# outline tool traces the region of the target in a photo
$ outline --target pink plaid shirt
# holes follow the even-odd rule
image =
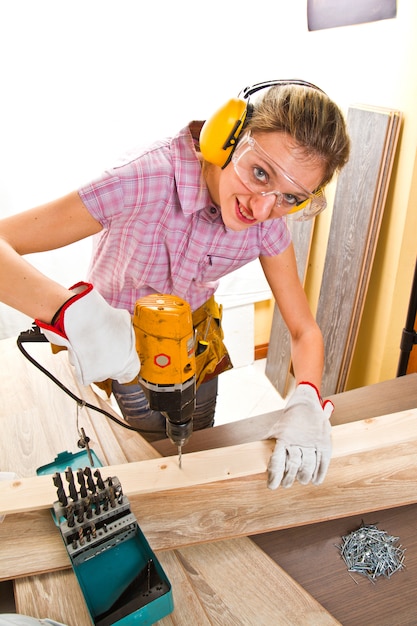
[[[135,155],[128,161],[108,171],[101,177],[79,191],[80,197],[93,217],[102,224],[103,230],[96,236],[88,278],[111,305],[133,311],[137,298],[152,293],[167,293],[174,294],[188,301],[193,311],[199,307],[215,292],[220,278],[262,255],[271,256],[281,253],[290,244],[290,235],[284,221],[280,219],[271,220],[238,232],[226,228],[222,220],[220,209],[213,204],[201,175],[201,169],[191,131],[192,124],[184,129],[174,138],[161,141]]]

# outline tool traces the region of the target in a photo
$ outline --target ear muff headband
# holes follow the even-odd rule
[[[253,107],[249,100],[251,95],[263,89],[279,85],[297,85],[312,88],[322,92],[320,88],[313,84],[302,80],[294,79],[276,80],[262,82],[243,89],[237,98],[233,98],[215,112],[213,116],[204,123],[200,135],[200,150],[205,160],[222,168],[226,167],[230,160],[240,135],[251,115]]]

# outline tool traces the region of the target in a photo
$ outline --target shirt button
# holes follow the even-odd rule
[[[217,209],[215,207],[211,206],[210,209],[210,213],[213,215],[217,214]]]

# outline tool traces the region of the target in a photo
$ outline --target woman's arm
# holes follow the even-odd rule
[[[310,482],[318,485],[324,480],[331,457],[331,433],[330,418],[334,407],[330,401],[323,402],[320,396],[320,389],[324,360],[323,338],[321,332],[312,315],[305,295],[298,277],[293,246],[291,245],[285,252],[278,256],[261,259],[262,265],[284,320],[291,333],[293,366],[297,385],[285,407],[277,416],[277,421],[268,434],[268,438],[276,438],[276,444],[268,466],[268,487],[275,490],[279,485],[290,487],[296,479],[303,484]]]
[[[293,245],[291,244],[282,254],[272,257],[261,257],[260,259],[264,272],[282,316],[289,330],[291,336],[293,368],[297,384],[303,381],[307,381],[313,384],[320,390],[324,361],[324,351],[322,334],[312,314],[298,275]]]
[[[73,295],[70,291],[44,275],[25,260],[22,255],[56,249],[99,232],[102,227],[88,212],[77,192],[73,192],[61,199],[4,219],[0,221],[0,301],[31,317],[49,323],[60,306]]]

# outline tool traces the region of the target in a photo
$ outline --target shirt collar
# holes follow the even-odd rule
[[[204,122],[197,121],[193,121],[183,129],[172,139],[171,146],[171,152],[178,195],[184,215],[190,215],[205,208],[212,219],[217,217],[209,211],[214,205],[219,215],[219,209],[213,202],[210,197],[207,186],[203,178],[201,170],[201,164],[197,154],[199,147],[198,140],[200,131]]]

